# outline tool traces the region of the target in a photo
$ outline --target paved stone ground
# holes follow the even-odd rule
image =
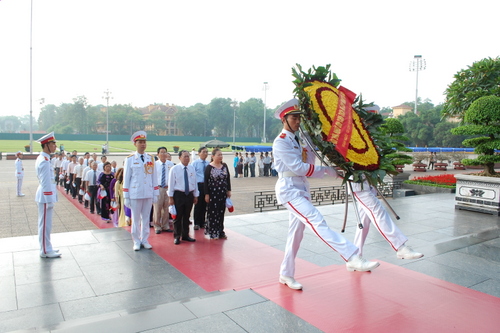
[[[37,235],[37,206],[34,199],[38,182],[34,168],[35,160],[24,160],[25,175],[23,183],[23,190],[25,197],[16,197],[16,185],[14,161],[4,159],[0,161],[0,179],[2,186],[0,194],[0,238],[33,235]],[[229,215],[237,215],[254,213],[254,192],[260,191],[273,190],[277,179],[276,177],[259,177],[251,178],[232,178],[232,198],[236,210]],[[53,233],[96,229],[96,227],[63,196],[59,196],[59,201],[56,205],[53,221]],[[341,181],[328,176],[323,179],[309,178],[311,187],[330,185],[340,185]],[[404,170],[412,175],[409,177],[431,174],[441,174],[441,171],[431,171],[424,173],[413,172],[410,166]],[[109,160],[116,160],[120,166],[126,156],[125,154],[110,156]],[[232,155],[226,154],[225,160],[230,167],[232,164]],[[471,172],[465,171],[449,170],[445,173]],[[174,157],[174,164],[179,161]]]

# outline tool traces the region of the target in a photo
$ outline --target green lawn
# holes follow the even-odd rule
[[[65,151],[77,150],[79,152],[101,153],[101,148],[104,141],[69,141],[58,141],[58,147],[63,143]],[[149,141],[147,150],[150,152],[156,151],[158,147],[163,146],[167,147],[168,151],[173,152],[173,146],[179,146],[182,151],[182,149],[190,151],[193,148],[198,149],[203,142],[179,142],[171,141],[167,142],[159,141]],[[24,147],[25,145],[29,145],[29,141],[21,140],[2,140],[0,146],[0,152],[7,153],[13,153],[19,151],[25,152]],[[133,144],[129,141],[109,141],[109,152],[128,152],[135,151]],[[259,145],[262,143],[236,142],[238,146]],[[40,146],[35,140],[33,143],[33,148],[34,152],[41,151]],[[221,149],[227,152],[231,151],[231,147]],[[270,143],[266,144],[267,145],[273,145]]]

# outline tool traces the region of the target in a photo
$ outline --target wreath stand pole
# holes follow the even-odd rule
[[[301,133],[301,137],[309,147],[318,159],[327,166],[331,166],[330,163],[325,160],[323,156],[322,156],[316,151],[315,146],[312,142],[308,134],[304,131],[302,127],[299,127],[300,133]],[[352,190],[352,186],[350,182],[349,182],[350,191],[349,191],[353,201],[354,208],[355,214],[358,222],[358,226],[361,230],[363,227],[358,213],[356,199]],[[343,226],[341,230],[342,234],[345,230],[347,221],[348,203],[348,197],[346,197],[345,212]]]
[[[398,215],[392,207],[388,202],[384,196],[380,191],[377,186],[373,185],[370,180],[368,180],[371,186],[373,186],[376,190],[378,194],[387,207],[395,217],[398,220],[400,220],[400,216],[398,216]]]

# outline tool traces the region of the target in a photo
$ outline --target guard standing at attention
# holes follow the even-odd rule
[[[38,233],[40,248],[40,257],[45,258],[54,258],[62,256],[58,250],[53,249],[50,238],[52,226],[52,220],[54,205],[58,200],[56,185],[54,179],[54,171],[50,161],[50,155],[54,153],[57,147],[54,132],[51,132],[38,140],[42,147],[42,151],[36,160],[35,167],[37,176],[39,181],[39,185],[37,189],[35,198],[38,208]]]
[[[132,225],[131,232],[133,240],[133,251],[139,251],[143,247],[146,249],[153,249],[148,241],[150,230],[150,216],[152,209],[152,204],[158,201],[159,191],[157,173],[153,156],[145,153],[147,146],[147,133],[143,131],[137,131],[132,135],[131,140],[136,148],[136,152],[127,157],[124,164],[123,191],[125,205],[131,209],[132,221]]]

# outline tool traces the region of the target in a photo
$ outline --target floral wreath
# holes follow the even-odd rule
[[[364,174],[372,184],[382,182],[387,173],[393,174],[397,173],[390,160],[385,155],[392,150],[387,149],[389,142],[377,128],[384,122],[380,115],[366,112],[365,108],[373,104],[363,104],[362,98],[357,98],[354,93],[343,87],[339,86],[341,80],[334,73],[330,72],[330,65],[323,67],[314,67],[306,72],[302,71],[302,67],[298,64],[292,69],[295,87],[294,92],[304,113],[302,117],[303,132],[318,149],[322,156],[334,165],[345,171],[344,180],[350,179],[358,182]]]

